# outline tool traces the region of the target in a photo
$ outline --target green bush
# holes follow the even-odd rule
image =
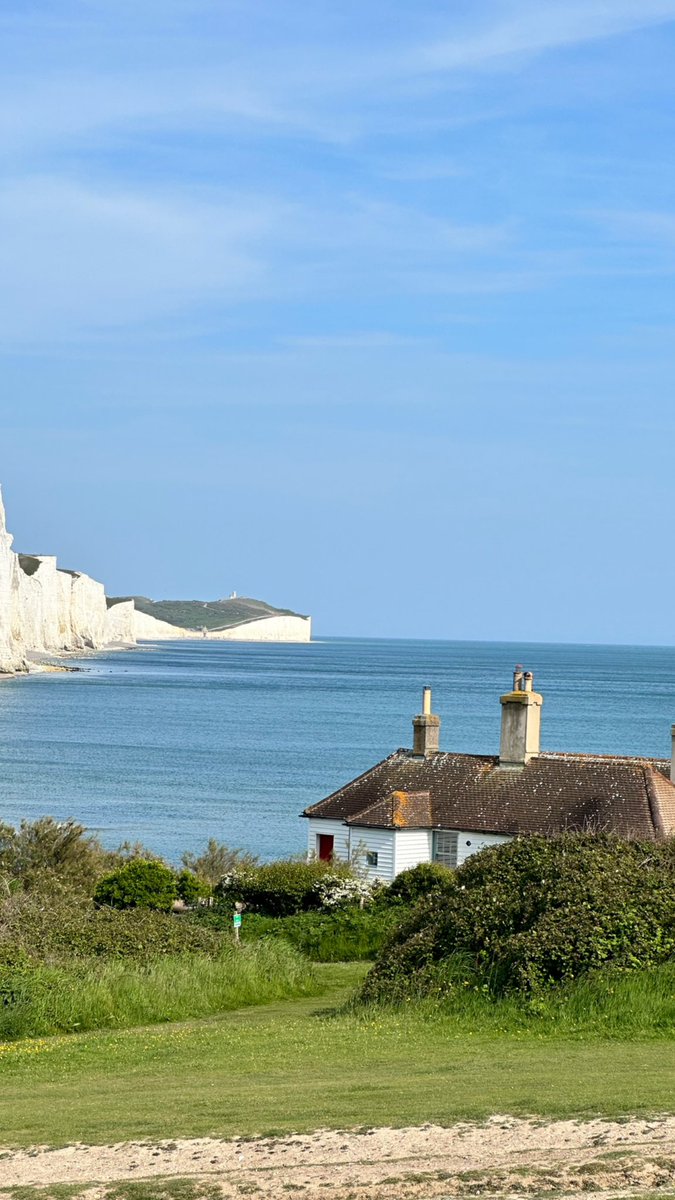
[[[187,905],[194,905],[201,899],[208,897],[212,890],[209,884],[188,869],[184,869],[176,876],[176,888],[178,897]]]
[[[170,910],[178,895],[176,874],[163,863],[155,860],[133,859],[99,881],[94,893],[94,901],[99,907],[104,905],[116,908],[127,908],[142,907],[166,912]]]
[[[353,879],[353,873],[347,864],[328,862],[288,859],[232,871],[223,878],[214,891],[219,905],[230,912],[235,902],[242,902],[249,911],[275,917],[288,916],[296,913],[321,909],[323,886],[331,879]]]
[[[399,901],[408,905],[413,904],[432,893],[451,889],[454,872],[449,868],[437,862],[422,863],[397,875],[392,883],[381,896],[380,902],[386,904],[392,901]]]
[[[361,996],[367,1001],[422,995],[430,988],[442,988],[445,967],[453,974],[451,960],[457,956],[462,968],[478,975],[482,985],[497,994],[513,990],[532,994],[604,967],[624,969],[653,966],[675,956],[675,842],[659,844],[626,841],[607,835],[575,834],[555,838],[533,837],[515,840],[471,857],[454,875],[442,894],[424,899],[403,922],[365,982]]]

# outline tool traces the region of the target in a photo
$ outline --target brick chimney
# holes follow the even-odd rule
[[[543,697],[533,690],[533,674],[519,665],[514,669],[513,691],[499,697],[502,708],[501,734],[499,764],[503,768],[518,769],[524,767],[528,761],[540,752],[540,722]]]
[[[671,782],[675,783],[675,724],[671,726],[671,743],[672,747],[671,752],[671,757],[670,778]]]
[[[423,691],[423,698],[422,713],[413,718],[413,755],[427,757],[439,752],[440,718],[431,712],[431,688],[425,687]]]

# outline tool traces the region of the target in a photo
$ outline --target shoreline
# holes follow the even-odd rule
[[[46,674],[77,673],[86,670],[86,667],[70,665],[67,660],[85,660],[95,658],[103,654],[129,651],[139,648],[139,643],[109,643],[95,649],[91,648],[81,648],[53,653],[30,651],[26,657],[26,669],[11,671],[0,671],[0,683],[6,680],[22,680],[34,675]]]

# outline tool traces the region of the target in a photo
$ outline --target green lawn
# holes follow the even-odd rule
[[[320,1009],[343,1000],[363,973],[363,966],[331,964],[319,967],[328,990],[323,998],[286,1001],[199,1021],[19,1042],[0,1047],[0,1140],[5,1146],[208,1135],[251,1135],[318,1128],[452,1121],[502,1112],[548,1116],[638,1113],[672,1111],[675,1099],[675,1046],[666,1039],[631,1041],[459,1032],[448,1023],[374,1011],[371,1020],[322,1014]]]

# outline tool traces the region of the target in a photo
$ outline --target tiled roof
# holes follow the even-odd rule
[[[401,749],[302,814],[306,816],[343,820],[349,824],[383,828],[436,828],[511,834],[528,833],[551,834],[565,830],[591,829],[631,837],[651,839],[675,832],[675,786],[669,781],[670,761],[610,756],[540,753],[521,769],[500,768],[498,757],[439,752],[424,759]]]

